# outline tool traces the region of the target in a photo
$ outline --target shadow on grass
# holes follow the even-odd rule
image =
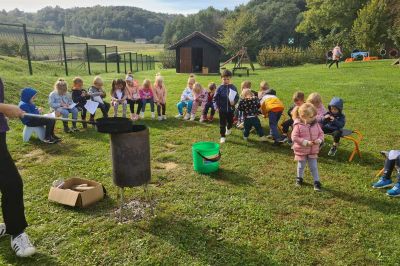
[[[8,237],[4,237],[0,242],[0,249],[2,250],[3,256],[2,256],[5,262],[10,265],[52,265],[57,266],[55,265],[60,265],[62,264],[58,262],[56,258],[47,255],[41,252],[40,251],[31,257],[27,258],[21,258],[17,257],[12,249],[11,250],[10,244],[10,240]]]
[[[400,211],[400,205],[398,199],[392,199],[388,197],[384,200],[374,198],[366,197],[362,195],[358,194],[350,194],[343,191],[336,190],[331,188],[324,188],[325,192],[330,194],[334,197],[348,202],[352,204],[356,204],[361,205],[388,215],[391,214],[398,214]],[[375,191],[378,193],[382,190]]]
[[[277,263],[272,261],[266,254],[268,252],[263,252],[248,245],[239,244],[224,239],[219,230],[213,230],[213,228],[204,227],[194,224],[190,221],[181,219],[175,216],[163,217],[160,216],[153,219],[149,228],[150,233],[168,242],[175,247],[184,251],[194,257],[202,261],[202,263],[209,265],[276,265]]]
[[[237,172],[227,169],[220,168],[217,172],[211,173],[206,176],[208,176],[213,179],[219,181],[221,181],[229,183],[233,185],[242,186],[251,186],[253,183],[253,179],[238,172]]]

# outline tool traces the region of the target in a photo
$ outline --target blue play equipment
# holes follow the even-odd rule
[[[351,58],[358,59],[361,55],[364,59],[364,57],[369,57],[369,52],[365,52],[359,51],[357,52],[355,52],[351,53]]]

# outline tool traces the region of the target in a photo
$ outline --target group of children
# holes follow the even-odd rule
[[[293,103],[288,112],[288,119],[278,125],[285,108],[283,103],[277,96],[275,90],[269,87],[268,83],[264,81],[260,83],[260,88],[258,92],[251,90],[251,81],[244,81],[241,85],[241,91],[240,96],[235,86],[231,83],[232,73],[226,69],[221,75],[222,83],[217,89],[214,83],[210,83],[208,91],[204,90],[195,80],[195,76],[191,75],[188,80],[188,84],[181,96],[181,101],[177,103],[178,113],[177,118],[195,120],[197,108],[202,106],[202,114],[200,118],[200,122],[213,119],[214,114],[218,110],[220,122],[220,143],[226,143],[226,136],[230,134],[235,121],[243,128],[243,138],[247,140],[251,130],[254,127],[261,141],[268,141],[258,117],[260,115],[269,120],[270,136],[276,144],[287,142],[291,144],[295,155],[295,160],[298,161],[296,184],[302,186],[305,167],[308,162],[314,179],[314,189],[319,192],[321,188],[317,165],[317,158],[324,139],[324,133],[333,135],[334,141],[328,155],[335,156],[345,122],[345,116],[343,112],[343,100],[334,96],[326,110],[323,105],[321,96],[317,93],[310,94],[306,102],[304,92],[297,92],[292,96]],[[207,115],[210,107],[212,111],[209,119]],[[292,128],[292,132],[289,137],[289,129]],[[186,106],[186,114],[183,113]]]

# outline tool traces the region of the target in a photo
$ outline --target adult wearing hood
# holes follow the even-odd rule
[[[334,142],[328,154],[330,156],[334,156],[337,151],[337,146],[339,145],[340,139],[342,135],[342,130],[345,125],[345,116],[343,113],[343,100],[335,96],[330,102],[328,108],[329,111],[325,114],[322,123],[322,129],[325,134],[331,134],[334,138]]]
[[[41,118],[23,117],[21,120],[23,124],[29,127],[36,127],[45,126],[45,138],[43,142],[51,144],[55,143],[61,139],[59,137],[55,136],[54,132],[55,122],[54,120],[45,119]],[[21,97],[19,105],[19,108],[29,114],[41,114],[41,109],[37,107],[34,103],[37,93],[36,89],[30,88],[24,88],[21,93]]]
[[[1,200],[1,205],[4,222],[4,224],[0,224],[0,237],[4,236],[7,234],[12,236],[11,241],[11,246],[18,257],[27,257],[32,255],[37,251],[31,243],[27,234],[24,232],[27,224],[24,212],[23,191],[23,184],[21,176],[20,176],[6,145],[6,133],[9,129],[5,117],[14,118],[23,117],[24,113],[21,109],[14,105],[4,104],[4,88],[1,78],[0,81],[0,190],[2,195]]]

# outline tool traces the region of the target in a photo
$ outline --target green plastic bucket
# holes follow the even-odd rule
[[[220,149],[220,145],[216,143],[212,142],[197,142],[192,145],[193,162],[194,170],[200,173],[206,174],[214,172],[219,169],[219,161],[221,157]]]

